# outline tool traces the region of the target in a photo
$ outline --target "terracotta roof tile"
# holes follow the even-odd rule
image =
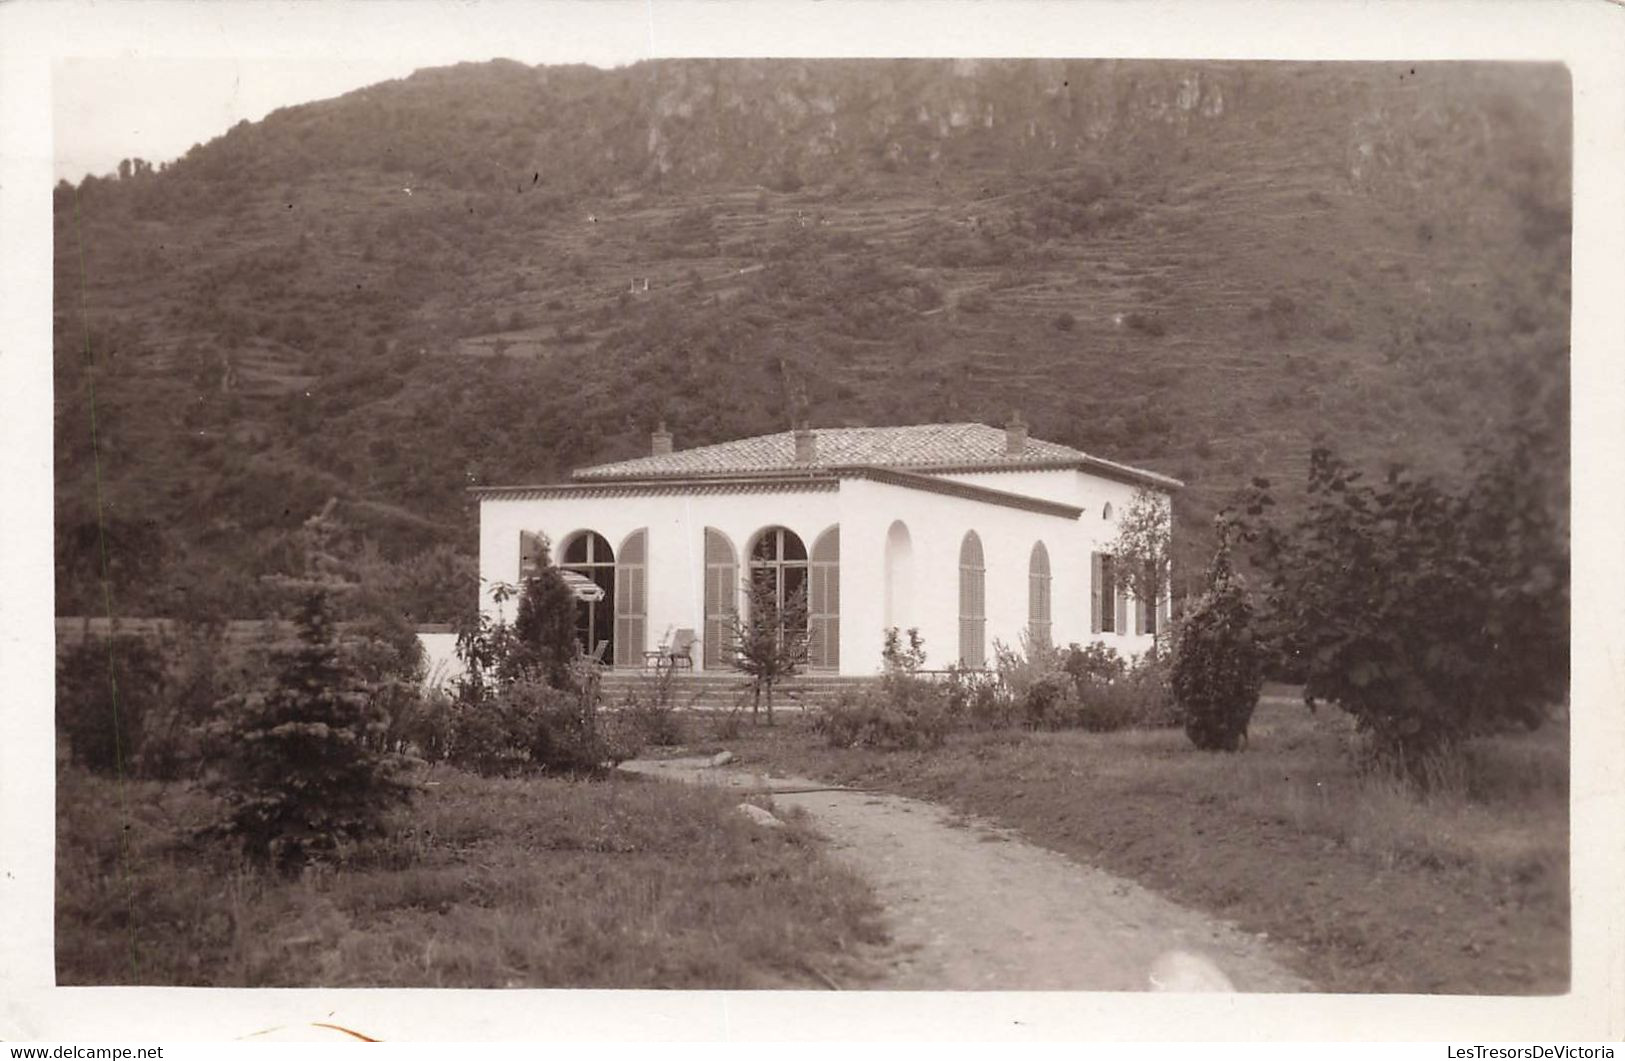
[[[980,423],[952,423],[881,427],[816,429],[816,456],[810,466],[795,463],[794,433],[788,431],[577,469],[572,477],[578,481],[746,474],[791,470],[865,466],[902,469],[1003,468],[1079,463],[1178,485],[1167,477],[1094,458],[1078,449],[1030,437],[1021,455],[1006,454],[1006,431]]]

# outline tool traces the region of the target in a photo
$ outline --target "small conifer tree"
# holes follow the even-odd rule
[[[386,714],[341,648],[334,617],[336,595],[352,585],[343,581],[328,546],[334,532],[330,504],[302,529],[306,556],[304,577],[276,580],[295,595],[296,636],[273,647],[268,686],[228,697],[216,727],[221,769],[214,782],[231,810],[223,831],[238,837],[251,859],[293,871],[315,858],[331,855],[341,843],[381,832],[384,813],[410,797],[414,787],[402,776],[409,759],[383,748],[379,735],[389,726]]]
[[[750,579],[745,582],[748,607],[745,614],[732,616],[732,633],[734,665],[753,679],[752,719],[756,721],[762,701],[765,697],[768,724],[773,724],[773,692],[779,683],[795,674],[807,662],[809,646],[807,598],[805,587],[797,588],[781,604],[772,585],[762,580]]]

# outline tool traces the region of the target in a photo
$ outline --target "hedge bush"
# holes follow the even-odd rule
[[[1253,629],[1253,615],[1243,580],[1231,568],[1227,529],[1221,520],[1219,527],[1219,544],[1207,577],[1207,591],[1188,611],[1181,623],[1171,677],[1173,691],[1183,713],[1186,733],[1194,745],[1205,750],[1237,751],[1244,741],[1263,682],[1263,658]]]
[[[845,693],[838,702],[822,710],[815,720],[815,728],[833,748],[865,747],[883,750],[920,750],[940,747],[954,727],[946,684],[904,672],[884,675],[877,684],[858,693]]]
[[[146,638],[128,634],[115,634],[107,639],[86,639],[58,655],[56,674],[56,721],[59,732],[66,738],[71,760],[98,774],[136,773],[143,742],[145,719],[160,707],[166,684],[162,654]]]

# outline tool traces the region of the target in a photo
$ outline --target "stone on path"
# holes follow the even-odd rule
[[[784,827],[785,823],[770,812],[763,808],[754,804],[746,803],[740,803],[737,807],[738,811],[757,824],[768,828],[779,829]]]
[[[709,761],[712,767],[719,767],[724,766],[734,761],[734,756],[732,752],[724,750],[711,757]]]

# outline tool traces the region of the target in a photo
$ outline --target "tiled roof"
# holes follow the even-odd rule
[[[881,427],[816,429],[816,455],[811,465],[796,464],[794,433],[788,431],[577,469],[572,477],[579,482],[609,480],[689,478],[864,466],[921,471],[1008,469],[1079,466],[1109,476],[1176,488],[1180,483],[1165,476],[1096,458],[1068,446],[1029,437],[1021,455],[1006,454],[1006,430],[979,423],[953,423]]]

